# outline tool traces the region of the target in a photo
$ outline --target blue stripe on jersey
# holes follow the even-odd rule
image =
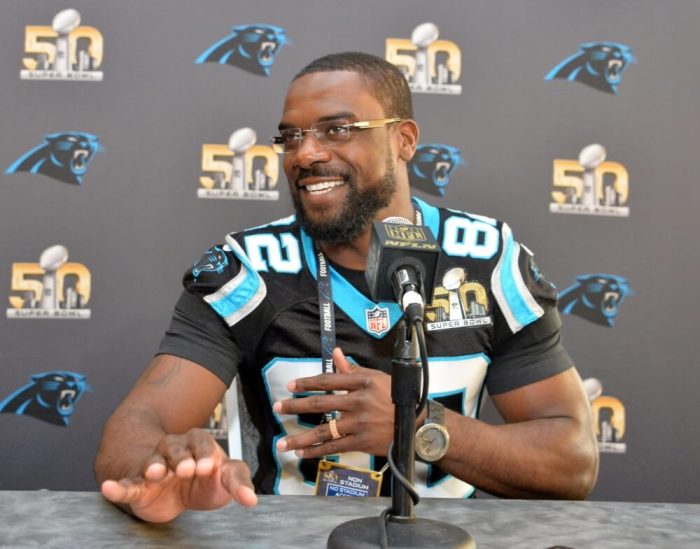
[[[259,277],[251,274],[251,272],[247,272],[241,284],[236,287],[235,292],[232,292],[217,300],[210,303],[213,309],[221,316],[225,318],[230,316],[245,306],[257,292],[259,285]],[[250,267],[245,269],[249,271]]]
[[[267,292],[262,280],[239,245],[232,238],[227,237],[231,250],[241,263],[241,268],[237,276],[213,294],[209,295],[204,298],[217,313],[226,320],[228,325],[232,326],[257,306]]]
[[[253,227],[247,228],[246,231],[251,231],[259,229],[268,227],[281,226],[287,226],[293,224],[296,220],[296,215],[292,214],[292,215],[282,218],[260,225]]]
[[[511,312],[520,326],[523,327],[538,319],[540,315],[530,307],[525,296],[521,292],[517,284],[513,270],[518,268],[517,262],[514,263],[514,255],[516,248],[511,231],[504,231],[505,235],[504,249],[500,274],[502,291]]]
[[[398,304],[389,302],[374,302],[369,299],[351,284],[329,264],[331,276],[331,283],[334,303],[344,311],[347,316],[367,334],[377,339],[381,339],[388,334],[398,321],[402,318],[403,314]],[[377,305],[387,309],[389,316],[389,329],[380,334],[368,331],[367,327],[366,312],[371,310]],[[317,280],[317,263],[312,239],[302,229],[300,230],[304,259],[313,277]]]
[[[439,239],[440,217],[439,209],[431,205],[416,197],[412,197],[412,200],[419,208],[423,217],[423,225],[427,226],[431,231],[436,239]]]

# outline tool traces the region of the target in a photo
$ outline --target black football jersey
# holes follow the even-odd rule
[[[495,394],[534,382],[569,368],[571,363],[560,343],[555,288],[542,276],[529,250],[515,241],[508,225],[490,218],[436,207],[414,198],[424,226],[430,229],[441,247],[434,292],[424,315],[430,368],[429,397],[464,416],[477,417],[485,387]],[[223,336],[234,342],[237,353],[231,358],[230,377],[219,374],[228,384],[236,372],[240,375],[246,402],[262,440],[258,449],[259,469],[253,481],[262,493],[313,494],[318,460],[297,458],[293,452],[278,452],[274,445],[281,436],[294,435],[321,423],[321,415],[282,415],[272,412],[273,402],[292,397],[286,386],[291,380],[322,373],[316,255],[313,242],[293,216],[272,223],[226,236],[225,243],[211,248],[184,276],[186,292],[214,311],[225,323]],[[352,362],[389,373],[397,325],[403,315],[397,303],[372,301],[361,273],[330,266],[337,344]],[[475,491],[471,485],[440,470],[437,466],[416,462],[415,483],[420,494],[429,497],[468,497]],[[379,470],[386,460],[356,451],[326,458],[353,466]],[[214,338],[210,335],[188,357],[207,366],[206,353]],[[391,487],[385,476],[383,495]]]

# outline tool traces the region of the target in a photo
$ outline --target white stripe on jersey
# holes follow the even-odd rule
[[[244,251],[232,236],[228,235],[225,240],[241,263],[239,273],[232,279],[212,294],[205,296],[204,300],[212,306],[224,319],[228,326],[233,326],[256,309],[265,298],[267,293],[265,282],[253,268]],[[236,293],[244,284],[248,284],[253,290],[246,290],[236,297]]]
[[[543,315],[544,311],[529,291],[522,277],[519,266],[519,260],[521,245],[513,241],[512,233],[508,225],[504,223],[502,227],[502,249],[500,258],[492,274],[492,290],[511,331],[515,334],[524,327]]]

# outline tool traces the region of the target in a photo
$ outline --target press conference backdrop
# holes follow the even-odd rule
[[[592,403],[601,454],[600,476],[594,499],[700,502],[698,419],[700,415],[697,320],[698,225],[698,144],[700,140],[700,4],[693,0],[548,1],[482,0],[313,2],[149,0],[0,1],[0,72],[0,295],[4,295],[0,381],[1,489],[92,490],[92,463],[103,424],[151,358],[168,323],[185,268],[228,232],[287,216],[291,208],[286,182],[268,140],[276,128],[288,82],[304,64],[325,53],[357,49],[384,57],[402,68],[412,87],[422,143],[410,169],[415,195],[437,204],[508,220],[517,238],[532,250],[543,273],[560,290],[564,340],[585,382]],[[462,289],[458,310],[448,313],[459,319],[473,315]]]

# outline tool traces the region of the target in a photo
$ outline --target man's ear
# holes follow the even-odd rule
[[[398,153],[399,151],[399,158],[406,162],[410,161],[414,154],[418,143],[420,131],[416,122],[412,119],[408,119],[398,124],[398,127],[400,139]]]

